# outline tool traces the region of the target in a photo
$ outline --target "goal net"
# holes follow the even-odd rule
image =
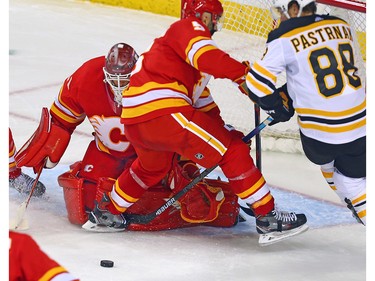
[[[225,18],[223,30],[214,34],[214,39],[218,46],[236,59],[242,61],[247,60],[251,63],[260,58],[263,54],[268,33],[279,23],[273,21],[270,11],[272,0],[236,0],[226,1],[220,0],[223,4]],[[234,84],[225,79],[212,79],[209,84],[213,97],[220,108],[224,121],[246,134],[255,127],[255,120],[254,105],[248,97],[242,94]],[[365,1],[343,0],[318,0],[318,14],[328,14],[337,16],[344,19],[352,26],[355,43],[355,57],[360,76],[365,84],[366,72],[366,6]],[[295,115],[289,122],[281,123],[266,128],[261,132],[262,150],[267,150],[294,153],[303,153],[298,130],[297,118]],[[285,83],[285,76],[280,76],[277,83],[279,87]],[[266,114],[261,111],[260,118],[261,122],[266,118]]]

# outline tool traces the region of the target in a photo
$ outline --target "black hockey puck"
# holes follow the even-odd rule
[[[101,266],[104,267],[109,267],[109,268],[114,266],[114,262],[110,260],[101,260],[100,263]]]

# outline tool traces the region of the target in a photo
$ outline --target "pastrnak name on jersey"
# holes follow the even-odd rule
[[[324,15],[321,16],[315,15],[310,17],[294,18],[286,21],[284,25],[280,25],[278,34],[272,39],[277,37],[290,38],[290,41],[297,53],[312,46],[331,40],[335,40],[340,39],[353,41],[353,39],[350,27],[344,20],[332,16]]]

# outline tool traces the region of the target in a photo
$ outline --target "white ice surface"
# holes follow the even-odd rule
[[[263,153],[263,172],[267,180],[272,186],[278,206],[285,209],[306,212],[311,230],[300,236],[268,247],[259,247],[253,220],[228,229],[203,227],[157,232],[128,232],[112,234],[88,233],[68,222],[62,192],[56,181],[57,176],[68,169],[68,165],[81,159],[91,138],[92,129],[86,120],[75,132],[69,147],[56,169],[43,171],[41,179],[47,187],[46,197],[39,199],[33,198],[26,212],[30,227],[26,232],[34,237],[45,251],[83,281],[122,280],[241,280],[264,281],[270,280],[291,281],[297,280],[316,281],[355,281],[366,280],[366,228],[354,222],[348,210],[342,206],[336,195],[328,188],[317,167],[307,161],[303,155],[276,153]],[[129,43],[140,53],[148,48],[154,38],[162,34],[176,18],[143,12],[77,1],[53,0],[10,0],[9,8],[9,125],[12,129],[16,144],[19,149],[36,129],[42,107],[50,107],[64,79],[88,59],[105,54],[114,43],[122,41]],[[25,198],[13,190],[9,190],[9,220],[14,219],[17,209]],[[98,263],[103,259],[109,259],[115,262],[115,268],[101,268]],[[24,169],[27,173],[32,174],[32,170]]]

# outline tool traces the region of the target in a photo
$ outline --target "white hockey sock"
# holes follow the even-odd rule
[[[358,215],[358,217],[365,226],[366,224],[366,177],[360,178],[353,178],[347,177],[343,175],[335,168],[333,179],[336,184],[337,191],[344,196],[344,201],[348,204],[348,208],[353,212],[354,216]],[[352,209],[350,205],[352,205]]]
[[[328,184],[331,188],[332,190],[336,191],[336,187],[333,180],[334,168],[334,163],[332,160],[332,162],[322,165],[320,165],[321,171],[323,176],[326,180]]]

